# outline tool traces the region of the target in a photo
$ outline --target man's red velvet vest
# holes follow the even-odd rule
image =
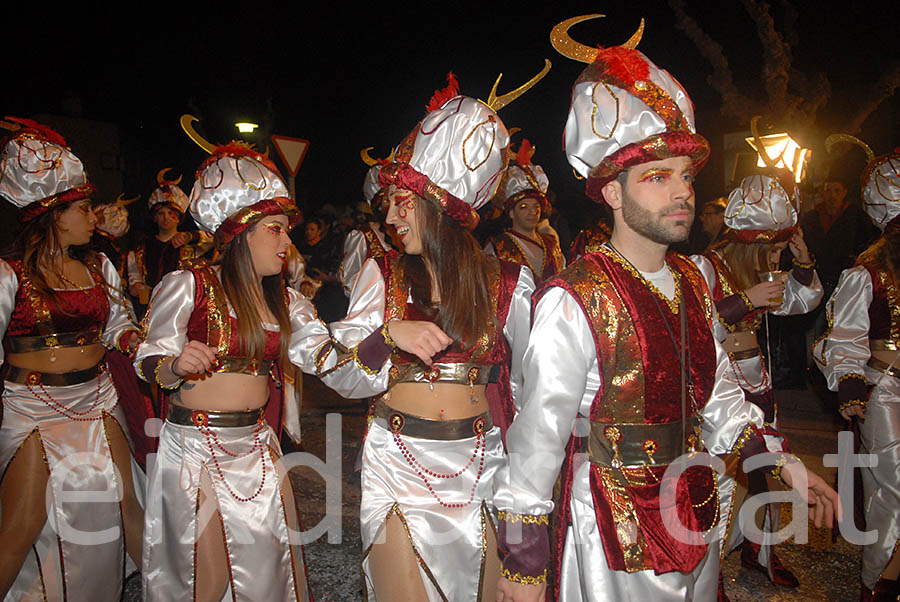
[[[525,254],[520,245],[525,243],[517,240],[515,235],[507,231],[493,240],[492,243],[496,256],[502,260],[521,265],[527,266],[533,271],[536,281],[542,282],[556,274],[563,269],[565,261],[559,246],[555,238],[548,234],[538,233],[539,241],[544,249],[542,266],[531,266]]]
[[[870,324],[869,333],[869,339],[886,339],[900,342],[900,294],[891,276],[887,271],[870,266],[864,265],[870,275],[873,287],[873,298],[868,310]]]
[[[660,424],[681,421],[683,411],[688,418],[699,415],[713,391],[717,357],[711,328],[712,300],[701,272],[685,257],[671,252],[666,259],[676,281],[676,298],[671,304],[659,293],[654,291],[633,267],[613,251],[604,246],[598,253],[588,254],[545,284],[534,296],[534,306],[550,286],[563,287],[582,307],[594,339],[602,383],[591,405],[591,422],[605,424]],[[660,482],[667,466],[655,465],[621,469],[626,482],[611,468],[592,463],[590,480],[596,517],[608,564],[611,569],[628,571],[653,570],[657,573],[694,570],[707,551],[699,535],[691,545],[676,541],[665,528],[660,511]],[[715,480],[709,467],[692,467],[685,472],[676,489],[676,510],[682,523],[695,532],[707,531],[716,522],[718,505]],[[681,312],[685,312],[690,376],[694,393],[682,401],[681,352]],[[564,498],[568,497],[574,473],[569,460],[562,473]],[[557,566],[564,539],[561,530],[555,540]],[[697,449],[703,448],[692,429],[688,437]],[[567,514],[569,502],[564,499],[556,506]],[[577,449],[574,443],[569,446],[570,457]],[[565,515],[560,524],[569,523]]]

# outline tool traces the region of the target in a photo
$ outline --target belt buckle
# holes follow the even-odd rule
[[[51,335],[45,337],[44,342],[46,347],[55,347],[59,346],[59,342],[58,338],[55,334]]]
[[[472,426],[473,430],[476,435],[483,435],[485,431],[486,424],[486,420],[483,416],[479,416],[473,421]]]
[[[209,418],[206,412],[199,410],[194,410],[191,414],[191,420],[194,425],[198,427],[206,426],[209,422]]]
[[[27,374],[25,380],[27,385],[31,386],[35,386],[40,384],[41,380],[41,372],[32,371]]]

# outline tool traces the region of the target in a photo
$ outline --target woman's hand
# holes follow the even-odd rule
[[[452,343],[452,339],[432,322],[403,320],[391,320],[387,325],[388,332],[398,348],[402,350],[415,355],[427,365],[432,363],[432,357]]]
[[[192,340],[187,343],[180,354],[171,364],[170,371],[178,378],[182,378],[189,374],[202,374],[210,371],[216,359],[215,352],[208,346],[200,341]]]
[[[178,232],[173,235],[168,242],[175,248],[177,249],[187,244],[191,241],[191,233],[187,232]]]
[[[854,415],[861,420],[865,420],[865,406],[859,404],[855,404],[847,407],[843,410],[840,411],[840,414],[845,420],[850,421]]]
[[[761,282],[744,291],[747,296],[756,308],[764,307],[772,309],[780,307],[782,301],[774,302],[769,299],[774,299],[783,298],[785,284],[780,281],[774,281],[772,282]]]
[[[842,512],[838,495],[819,475],[806,469],[802,463],[798,461],[785,463],[782,469],[781,474],[783,480],[806,501],[809,506],[809,518],[814,521],[815,526],[819,528],[824,525],[831,529],[835,520],[842,521]]]
[[[542,583],[538,585],[531,585],[513,582],[501,576],[497,584],[496,602],[544,602],[546,595],[546,583]]]
[[[798,228],[792,237],[789,242],[789,247],[794,258],[800,263],[806,264],[811,263],[811,257],[807,246],[803,237],[802,229]]]

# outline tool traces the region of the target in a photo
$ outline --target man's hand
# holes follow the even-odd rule
[[[496,602],[544,602],[546,595],[546,583],[542,583],[538,585],[530,585],[513,582],[502,576],[498,582],[497,587]]]
[[[176,249],[181,247],[190,242],[191,238],[191,234],[187,232],[177,232],[168,242]]]
[[[860,404],[855,404],[849,406],[843,410],[840,411],[840,414],[845,420],[850,421],[854,415],[861,420],[865,420],[865,407]]]
[[[432,357],[452,343],[452,339],[435,324],[427,321],[393,320],[387,323],[388,332],[398,348],[415,355],[427,365],[432,363]]]
[[[809,506],[809,517],[818,529],[824,525],[829,528],[833,528],[834,520],[842,521],[842,511],[837,493],[816,473],[807,470],[801,462],[793,461],[785,464],[782,469],[781,475],[785,483],[800,495]]]

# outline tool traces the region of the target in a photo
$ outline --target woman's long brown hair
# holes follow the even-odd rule
[[[266,341],[266,335],[257,304],[258,300],[257,292],[261,294],[262,299],[275,318],[280,328],[280,356],[283,361],[286,357],[291,331],[289,313],[285,298],[285,282],[282,274],[263,277],[261,290],[257,287],[258,278],[247,241],[247,234],[257,227],[258,223],[234,238],[225,249],[219,261],[221,267],[220,278],[227,297],[237,317],[238,329],[237,337],[244,350],[245,367],[254,359],[262,362]]]
[[[729,241],[718,249],[731,270],[739,290],[745,290],[759,283],[758,271],[768,271],[767,260],[768,251],[771,245],[766,243],[746,243],[735,241]]]
[[[892,228],[887,228],[882,236],[878,239],[858,256],[857,264],[870,266],[888,272],[895,284],[899,281],[897,268],[900,267],[900,230]]]
[[[496,318],[492,309],[492,302],[489,287],[489,260],[469,231],[461,227],[456,221],[440,212],[436,206],[420,197],[416,197],[416,213],[423,246],[422,255],[403,255],[401,260],[411,288],[414,304],[427,315],[431,316],[442,330],[455,341],[469,347],[486,332],[495,326]],[[436,309],[432,304],[431,280],[426,266],[431,266],[439,284],[440,302]]]

